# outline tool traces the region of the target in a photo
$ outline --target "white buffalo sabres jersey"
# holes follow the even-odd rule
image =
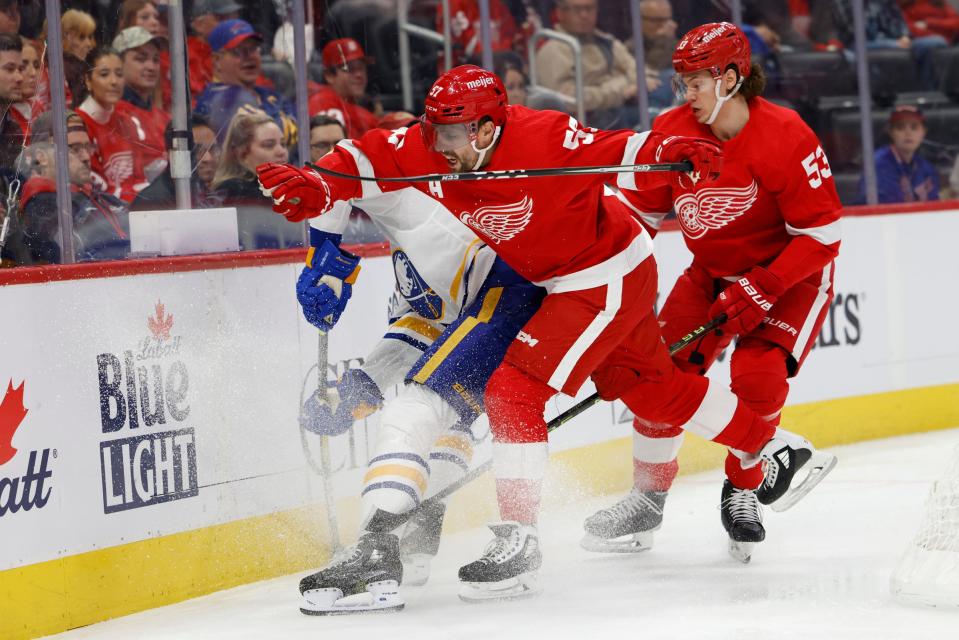
[[[411,309],[425,319],[447,324],[457,317],[462,309],[472,301],[489,272],[495,259],[495,253],[438,201],[417,190],[403,189],[353,201],[352,205],[364,210],[389,241],[398,294],[391,305],[390,316],[396,318]],[[310,220],[312,227],[325,232],[341,234],[347,227],[352,203],[337,202],[330,212]]]

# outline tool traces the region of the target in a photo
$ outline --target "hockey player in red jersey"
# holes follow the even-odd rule
[[[495,537],[482,558],[460,569],[464,600],[483,600],[536,594],[536,574],[541,561],[536,529],[541,482],[547,459],[547,430],[543,415],[545,402],[558,391],[573,396],[590,375],[605,399],[620,398],[629,406],[662,422],[677,424],[742,452],[755,466],[764,460],[777,476],[775,492],[786,493],[795,472],[815,451],[809,442],[763,420],[725,388],[677,368],[668,355],[652,310],[657,288],[651,238],[627,207],[615,198],[602,198],[604,178],[598,175],[472,182],[363,182],[285,165],[264,165],[258,168],[261,185],[274,198],[274,210],[293,221],[326,213],[334,202],[385,191],[416,188],[436,198],[473,230],[519,274],[548,290],[540,309],[522,329],[487,385],[485,399],[494,439],[494,469],[502,522],[491,526]],[[442,171],[499,170],[590,165],[691,161],[694,170],[687,179],[716,177],[721,160],[718,144],[694,138],[628,131],[606,132],[584,127],[568,115],[507,105],[505,88],[498,76],[477,67],[462,65],[439,77],[426,98],[424,121],[408,129],[369,132],[357,141],[343,141],[319,162],[323,168],[362,177],[399,178]],[[670,179],[667,174],[626,174],[616,181],[621,189],[655,189]]]
[[[664,338],[669,344],[722,312],[730,318],[717,333],[704,336],[692,350],[673,357],[682,371],[703,375],[735,337],[739,337],[730,362],[732,391],[771,425],[778,425],[788,390],[788,379],[796,375],[819,333],[833,297],[833,262],[840,246],[840,206],[828,162],[815,135],[794,111],[774,105],[760,97],[765,82],[759,65],[750,65],[750,43],[740,29],[729,23],[711,23],[692,29],[678,44],[672,60],[686,103],[656,119],[652,131],[706,138],[723,146],[725,162],[719,180],[705,185],[685,181],[656,189],[625,194],[639,215],[655,229],[667,211],[675,210],[693,261],[677,281],[658,315]],[[601,551],[643,551],[652,544],[652,531],[660,526],[666,494],[678,470],[676,458],[683,436],[682,424],[662,420],[638,407],[634,424],[634,489],[623,501],[586,519],[584,548]],[[748,563],[753,546],[765,538],[760,503],[770,502],[761,466],[744,467],[740,454],[729,452],[725,463],[727,479],[721,493],[721,521],[728,533],[732,556]]]

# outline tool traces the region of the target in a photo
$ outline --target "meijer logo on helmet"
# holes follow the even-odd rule
[[[727,25],[724,23],[706,34],[703,38],[703,42],[706,43],[710,42],[713,39],[724,33],[727,29]]]
[[[479,79],[470,81],[466,83],[467,88],[474,89],[482,88],[488,86],[492,86],[496,83],[491,77],[484,77]]]

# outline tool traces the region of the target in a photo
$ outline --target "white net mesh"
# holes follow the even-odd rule
[[[910,545],[893,574],[891,580],[891,590],[896,597],[907,602],[935,606],[950,606],[959,607],[959,447],[957,447],[944,475],[934,484],[927,500],[923,521],[917,536]]]

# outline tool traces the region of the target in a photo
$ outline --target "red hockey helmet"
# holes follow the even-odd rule
[[[463,65],[454,68],[442,75],[432,86],[425,100],[425,113],[422,119],[422,130],[427,147],[440,151],[453,149],[471,142],[475,139],[479,121],[488,116],[496,127],[502,127],[507,117],[507,93],[502,80],[494,73],[473,65]]]
[[[729,22],[704,24],[691,30],[683,36],[677,45],[672,58],[673,67],[677,74],[686,74],[704,70],[709,70],[714,78],[719,78],[730,65],[734,65],[742,80],[750,75],[751,55],[749,41],[741,29]]]

